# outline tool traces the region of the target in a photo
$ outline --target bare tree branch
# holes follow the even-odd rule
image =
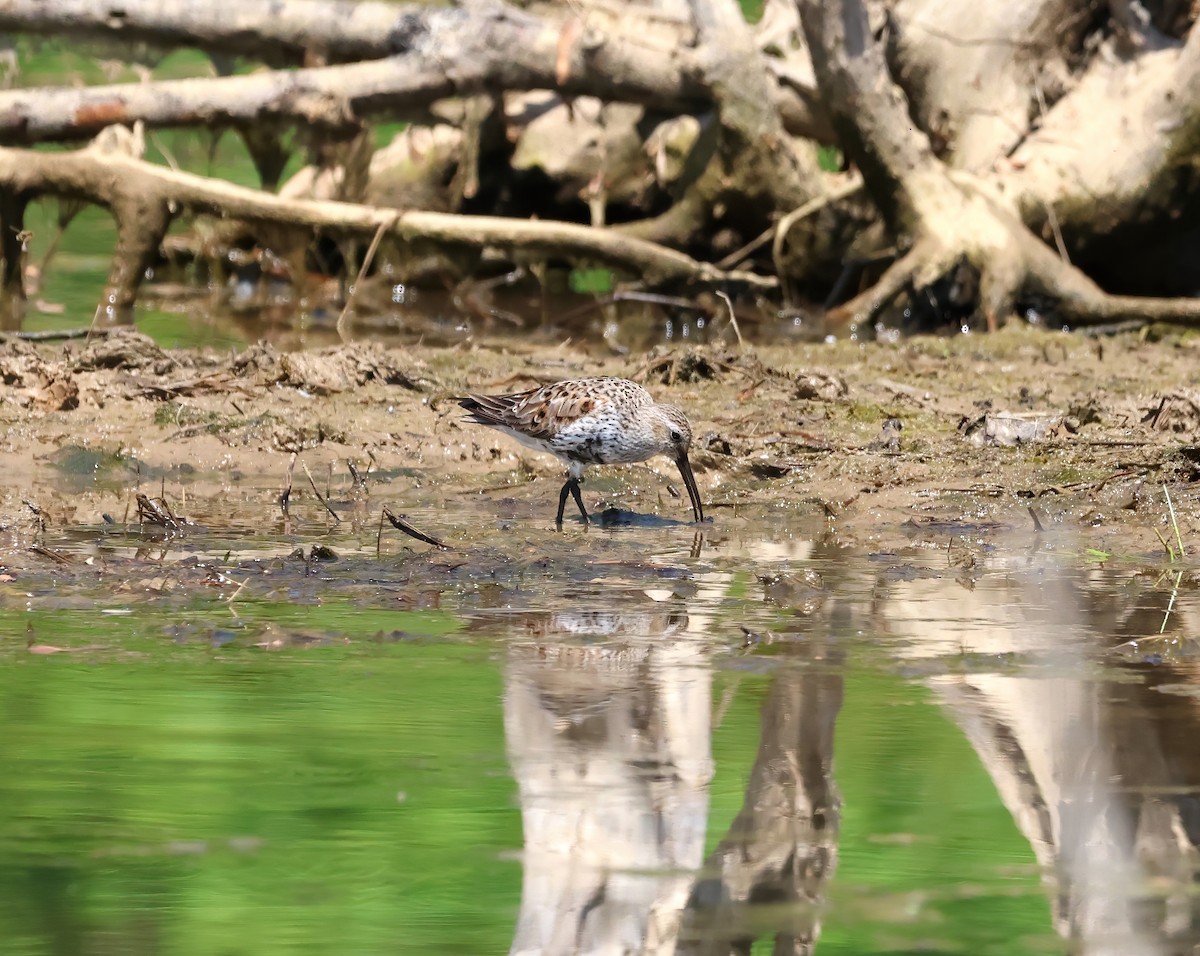
[[[342,3],[337,0],[280,5],[270,0],[239,0],[232,14],[216,21],[204,4],[177,5],[165,0],[128,0],[117,9],[81,0],[18,0],[0,5],[0,28],[45,32],[148,38],[170,43],[190,42],[216,52],[245,51],[255,42],[290,53],[327,44],[344,60],[359,53],[386,57],[376,62],[275,74],[61,90],[13,90],[0,92],[0,142],[12,145],[92,137],[105,123],[144,121],[148,127],[256,122],[261,114],[294,116],[307,122],[341,122],[324,104],[333,98],[346,103],[356,116],[421,114],[433,102],[450,96],[541,89],[647,105],[666,111],[688,112],[710,108],[712,101],[695,48],[683,31],[673,44],[648,43],[637,33],[635,21],[628,32],[608,24],[542,18],[497,0],[467,0],[453,7]],[[793,134],[819,134],[829,128],[789,84],[771,83],[766,98]],[[753,68],[764,73],[763,57],[757,56]],[[344,5],[356,12],[342,19]]]
[[[865,7],[858,1],[821,3],[800,0],[801,17],[817,77],[842,146],[861,169],[867,188],[894,232],[903,233],[916,223],[921,187],[928,178],[937,176],[939,171],[927,137],[913,126],[904,107],[904,97],[889,78],[881,46],[872,37]]]
[[[268,0],[239,0],[235,3],[181,3],[177,0],[122,0],[117,4],[90,0],[10,0],[0,5],[0,30],[44,34],[59,37],[84,37],[105,35],[168,46],[192,46],[227,54],[240,54],[293,63],[301,62],[309,50],[317,49],[334,62],[383,57],[395,53],[407,32],[406,25],[428,9],[417,5],[345,0],[322,0],[321,4],[272,2]],[[314,15],[321,18],[321,30],[314,30]]]
[[[774,288],[774,280],[747,273],[729,273],[670,249],[601,229],[565,223],[386,209],[344,202],[288,199],[214,179],[171,170],[125,156],[100,154],[87,150],[64,153],[49,153],[0,148],[0,190],[23,200],[45,193],[79,197],[111,209],[121,238],[107,297],[116,310],[132,305],[148,253],[158,248],[171,216],[184,209],[248,221],[372,238],[380,229],[402,243],[429,243],[457,249],[504,248],[532,256],[567,256],[605,264],[638,275],[648,285],[676,282],[713,283],[739,281],[761,289]]]

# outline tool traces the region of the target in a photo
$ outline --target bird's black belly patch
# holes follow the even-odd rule
[[[601,450],[603,443],[597,436],[591,436],[579,442],[567,451],[567,455],[572,459],[584,464],[590,464],[601,465],[606,463]]]

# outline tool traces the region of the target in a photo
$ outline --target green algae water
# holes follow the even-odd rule
[[[1061,552],[1034,557],[1001,541],[970,582],[913,554],[871,555],[828,546],[817,529],[748,521],[727,532],[666,523],[553,534],[534,517],[509,519],[495,540],[466,553],[393,545],[389,554],[345,531],[328,536],[332,556],[322,562],[289,547],[308,542],[239,536],[236,553],[218,528],[157,541],[78,530],[43,542],[58,562],[9,564],[0,591],[0,931],[5,953],[318,954],[793,950],[826,953],[1067,953],[1120,941],[1131,952],[1168,952],[1188,931],[1158,916],[1188,897],[1192,851],[1179,826],[1196,796],[1196,756],[1183,742],[1196,718],[1183,645],[1130,634],[1131,612],[1148,621],[1165,593],[1121,570],[1097,571]],[[451,533],[444,511],[430,506],[411,518],[434,535]],[[1172,614],[1186,622],[1195,601],[1178,595]],[[1158,833],[1157,858],[1137,852],[1151,831]]]

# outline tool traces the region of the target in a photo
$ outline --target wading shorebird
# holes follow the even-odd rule
[[[586,465],[642,462],[661,454],[675,461],[689,495],[696,522],[703,521],[703,508],[688,457],[693,432],[685,415],[677,406],[656,403],[644,387],[622,378],[602,377],[562,381],[527,391],[492,396],[472,395],[455,399],[469,414],[466,421],[495,428],[528,447],[555,455],[568,464],[568,479],[560,491],[556,525],[561,529],[568,493],[574,498],[586,525],[589,521],[579,486]]]

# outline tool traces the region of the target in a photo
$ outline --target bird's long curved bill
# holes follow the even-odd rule
[[[702,522],[704,518],[700,496],[687,454],[683,454],[675,460],[688,493],[694,512],[696,522]]]

